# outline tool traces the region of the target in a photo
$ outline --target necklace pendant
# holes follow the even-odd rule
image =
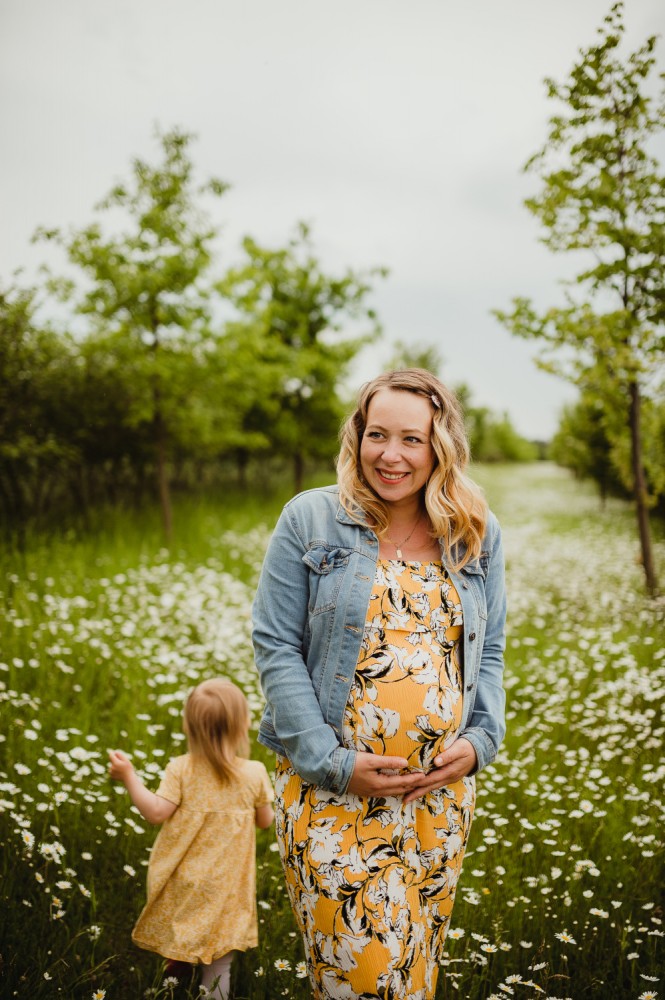
[[[398,547],[396,547],[396,555],[398,560],[402,561],[403,557],[401,549]]]

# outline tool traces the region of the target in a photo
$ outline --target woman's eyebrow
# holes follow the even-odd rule
[[[425,430],[417,428],[404,428],[399,431],[399,433],[404,434],[413,434],[426,435],[427,432]],[[385,431],[386,429],[382,425],[372,422],[374,423],[367,423],[366,430],[370,429]]]

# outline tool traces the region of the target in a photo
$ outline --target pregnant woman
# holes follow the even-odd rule
[[[465,474],[469,451],[461,413],[454,395],[426,370],[407,369],[383,374],[362,388],[357,408],[342,428],[337,485],[308,491],[292,499],[283,510],[267,551],[254,605],[254,651],[267,703],[258,738],[276,752],[276,829],[290,900],[303,937],[314,998],[432,1000],[475,802],[475,773],[495,758],[504,733],[503,661],[505,614],[504,568],[499,527],[477,486]]]

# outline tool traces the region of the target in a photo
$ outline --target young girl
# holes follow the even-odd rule
[[[273,822],[273,792],[264,764],[236,756],[237,751],[247,752],[250,719],[246,699],[240,690],[228,680],[214,679],[199,684],[188,697],[183,715],[189,753],[171,760],[156,794],[147,789],[136,773],[128,757],[121,751],[110,751],[110,777],[123,782],[132,801],[148,823],[164,824],[155,841],[148,868],[148,900],[131,935],[135,944],[170,959],[202,966],[202,984],[213,998],[228,998],[232,953],[258,945],[255,881],[255,848],[254,825],[265,829]]]

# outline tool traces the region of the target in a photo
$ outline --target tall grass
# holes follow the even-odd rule
[[[106,749],[126,748],[153,787],[168,757],[183,751],[180,711],[186,691],[202,677],[225,673],[244,686],[256,720],[262,705],[249,642],[249,605],[267,537],[286,495],[246,498],[229,494],[219,500],[180,501],[176,509],[176,537],[170,551],[163,547],[157,515],[106,514],[89,529],[31,539],[24,551],[3,554],[0,657],[0,826],[2,887],[1,996],[88,998],[105,989],[107,1000],[197,995],[196,980],[167,984],[159,958],[132,947],[129,933],[142,903],[151,830],[107,777]],[[509,582],[509,634],[507,654],[508,734],[500,759],[478,778],[478,802],[437,996],[477,1000],[500,997],[614,998],[663,996],[663,900],[662,701],[665,676],[662,603],[644,597],[631,511],[616,501],[601,507],[591,491],[548,465],[475,470],[504,526]],[[301,966],[302,952],[287,901],[271,830],[258,834],[260,946],[238,958],[234,972],[236,998],[310,997]],[[253,752],[271,766],[270,758],[257,746]]]

